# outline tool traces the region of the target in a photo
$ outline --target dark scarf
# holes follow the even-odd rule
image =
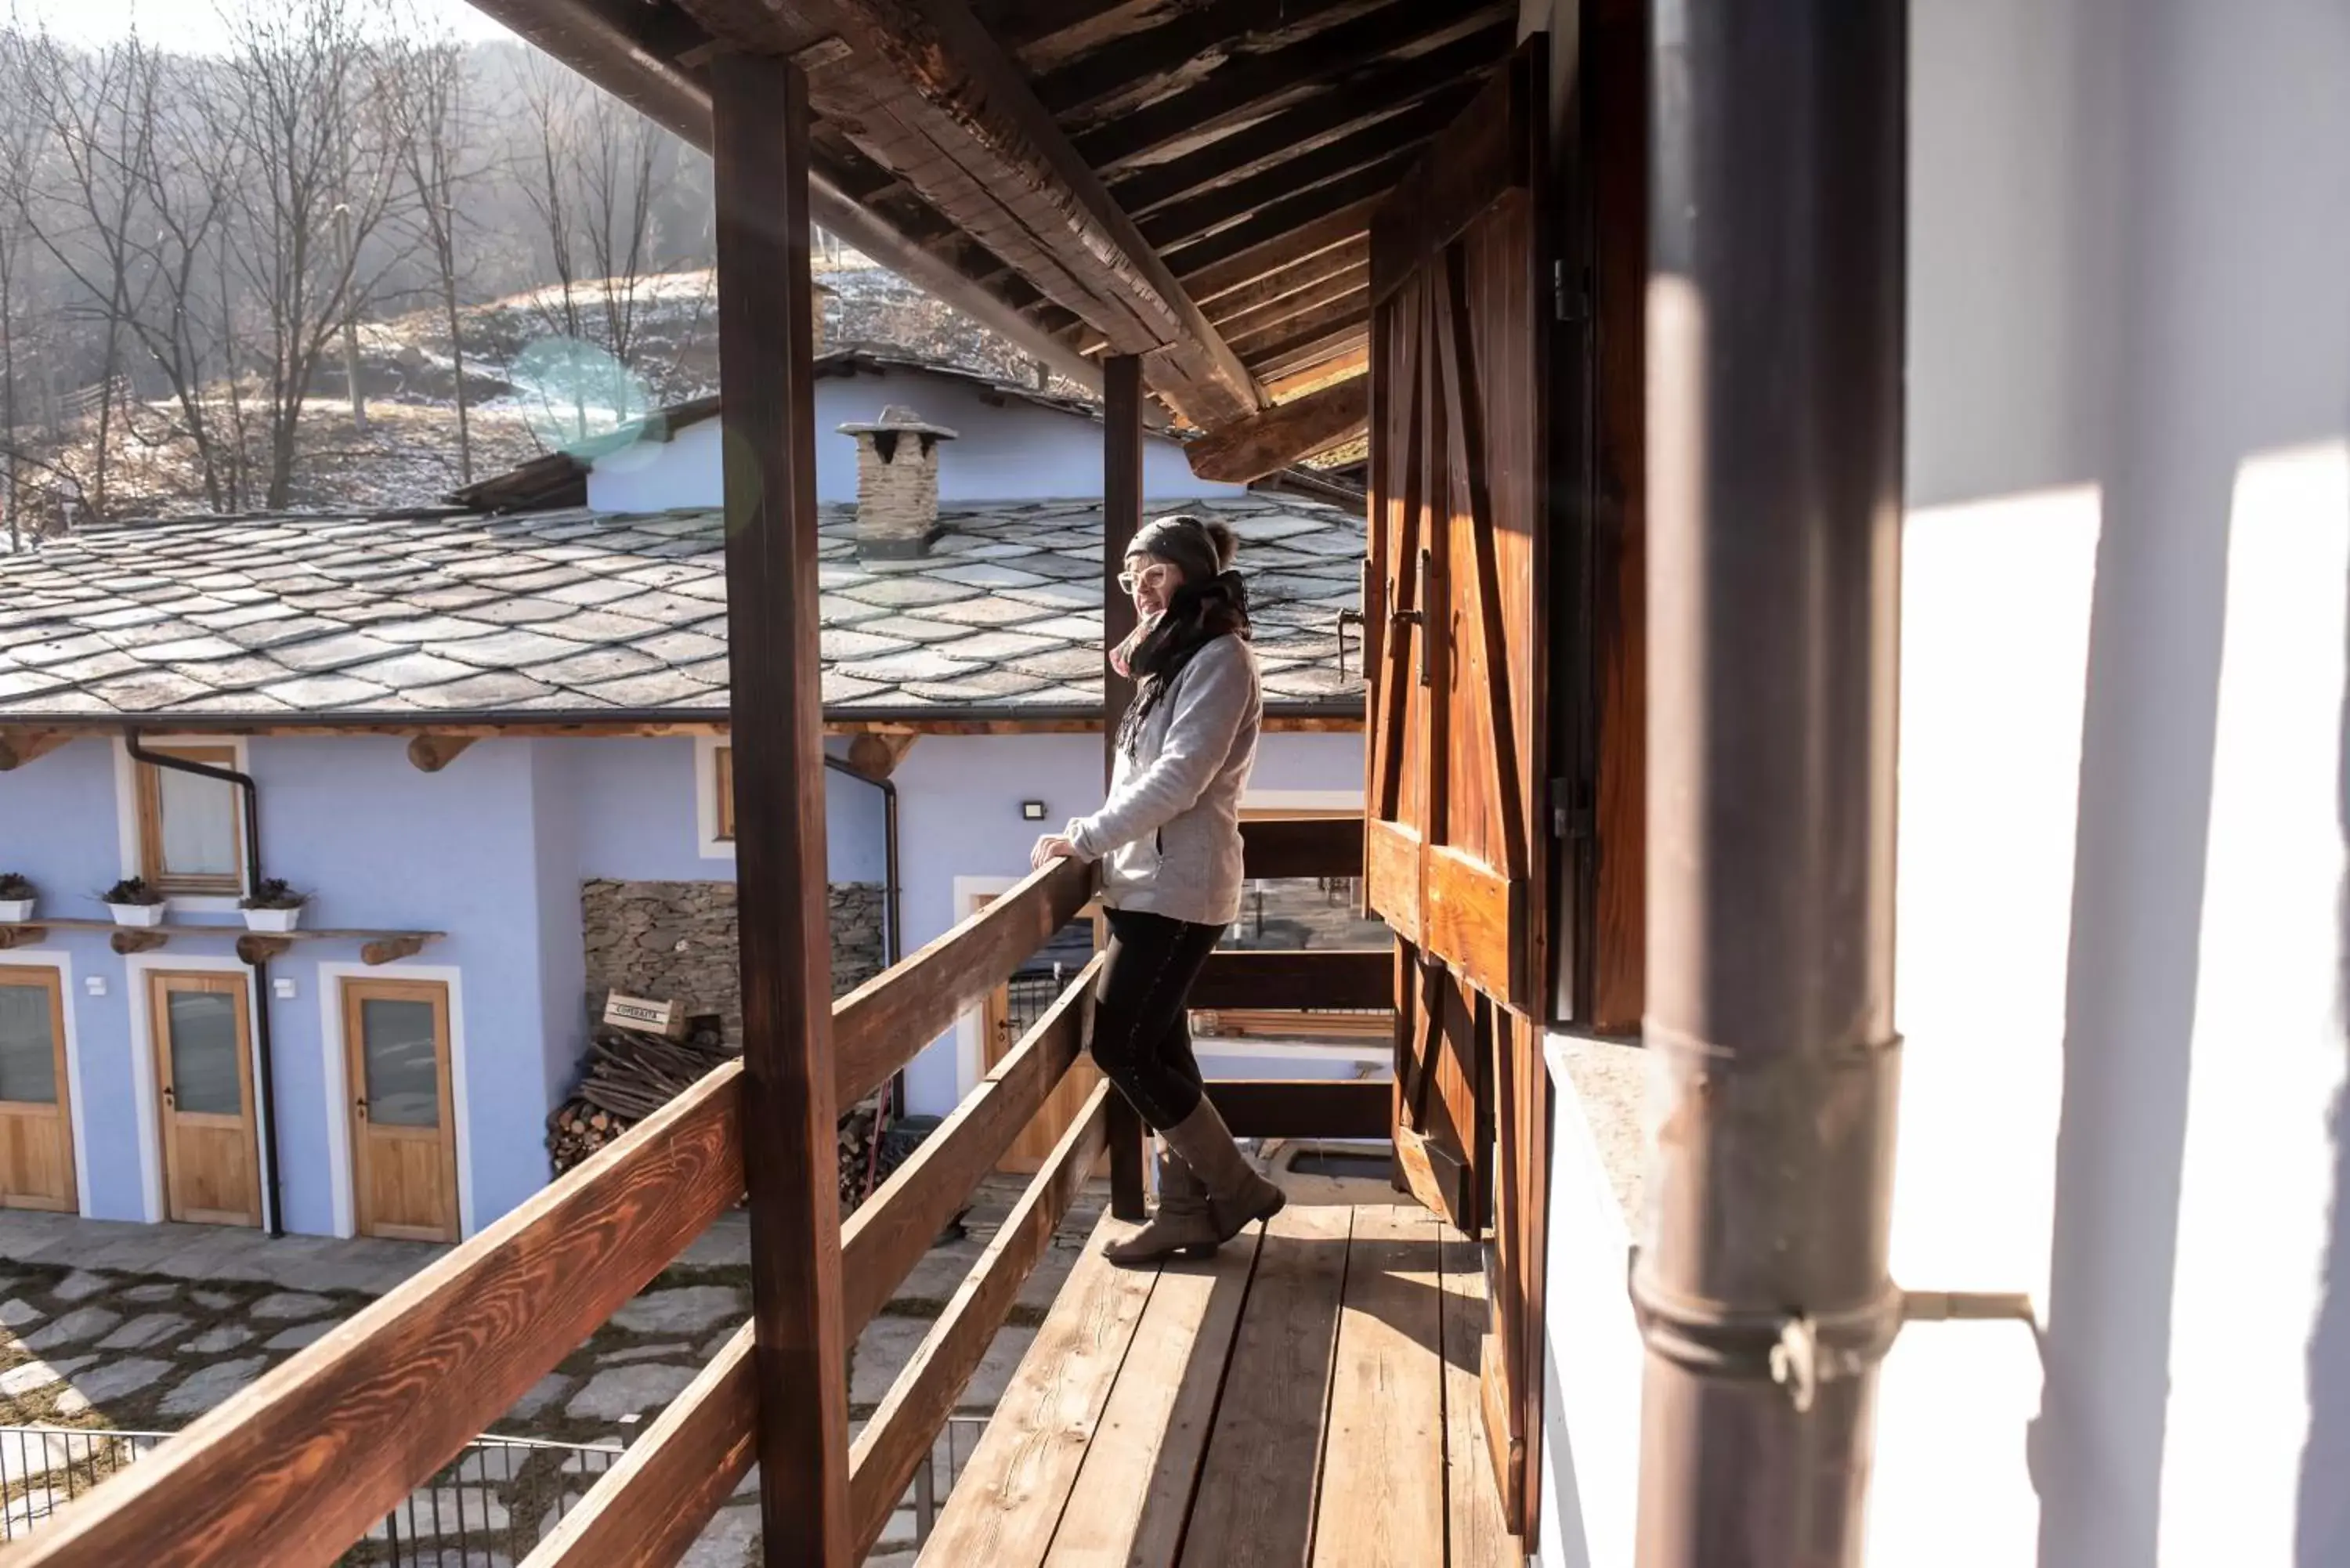
[[[1201,583],[1187,582],[1176,591],[1165,611],[1141,625],[1110,655],[1115,668],[1137,680],[1136,694],[1119,725],[1116,742],[1119,751],[1132,756],[1139,743],[1142,722],[1198,651],[1220,637],[1232,634],[1245,639],[1251,635],[1245,583],[1237,572],[1228,571]]]

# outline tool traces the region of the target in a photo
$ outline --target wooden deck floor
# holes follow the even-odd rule
[[[1106,1218],[1075,1269],[961,1477],[919,1562],[926,1568],[1518,1568],[1524,1556],[1503,1528],[1480,1417],[1476,1356],[1486,1317],[1478,1249],[1416,1206],[1293,1207],[1207,1261],[1134,1272],[1111,1267],[1098,1250],[1130,1229]]]

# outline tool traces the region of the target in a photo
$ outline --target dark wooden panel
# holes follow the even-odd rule
[[[1408,173],[1419,154],[1408,150],[1300,193],[1269,202],[1249,217],[1204,236],[1170,247],[1166,254],[1182,276],[1203,272],[1269,241],[1280,242],[1360,202],[1373,204]]]
[[[1064,125],[1081,128],[1183,90],[1189,74],[1176,67],[1193,59],[1236,59],[1270,53],[1389,0],[1289,0],[1272,7],[1258,0],[1191,0],[1188,4],[1164,8],[1155,25],[1139,26],[1036,78],[1035,93]]]
[[[1208,1095],[1236,1137],[1253,1137],[1384,1139],[1390,1135],[1391,1085],[1382,1080],[1222,1080],[1210,1083]]]
[[[1535,112],[1546,56],[1539,35],[1520,46],[1457,120],[1425,150],[1409,181],[1381,209],[1372,226],[1373,296],[1381,300],[1451,244],[1480,214],[1511,191],[1528,187],[1533,178],[1535,138],[1543,123]]]
[[[851,1340],[865,1327],[957,1213],[969,1205],[973,1189],[995,1166],[1044,1105],[1082,1051],[1096,983],[1104,960],[1098,956],[1075,978],[1015,1045],[843,1227],[842,1294],[845,1332]]]
[[[1191,991],[1188,1004],[1195,1010],[1240,1009],[1380,1009],[1393,1004],[1390,953],[1383,950],[1321,950],[1245,951],[1226,950],[1211,954]]]
[[[1368,316],[1367,296],[1357,294],[1346,302],[1348,307],[1324,325],[1251,351],[1250,364],[1269,378],[1277,377],[1327,360],[1364,339]]]
[[[681,1560],[750,1469],[755,1457],[754,1329],[746,1323],[714,1356],[532,1552],[528,1568],[666,1568]]]
[[[870,1093],[1005,980],[1080,910],[1093,895],[1093,868],[1066,858],[1031,875],[975,915],[835,1003],[833,1033],[837,1060],[835,1093],[839,1105],[848,1106]]]
[[[1105,1082],[1096,1087],[1071,1126],[1025,1190],[865,1426],[851,1452],[852,1501],[858,1558],[880,1537],[918,1467],[930,1461],[935,1438],[1003,1322],[1014,1300],[1104,1150],[1108,1100],[1118,1093]]]
[[[1233,339],[1267,333],[1347,296],[1367,289],[1367,261],[1284,293],[1263,304],[1232,316],[1219,326]]]
[[[144,1568],[306,1565],[332,1561],[526,1391],[743,1194],[740,1066],[730,1063],[577,1168],[220,1407],[13,1548],[12,1568],[136,1563]]]
[[[1139,221],[1142,234],[1155,244],[1165,246],[1247,216],[1269,202],[1293,196],[1364,168],[1393,160],[1417,148],[1451,118],[1454,107],[1450,98],[1440,98],[1406,109],[1351,135],[1295,154],[1255,172],[1167,204]]]
[[[1367,228],[1377,198],[1366,198],[1289,228],[1270,232],[1242,249],[1211,262],[1203,254],[1195,265],[1178,265],[1185,287],[1205,305],[1231,292],[1295,267],[1333,248],[1361,239],[1367,247]]]
[[[721,374],[726,427],[723,473],[744,1080],[743,1123],[760,1129],[744,1149],[750,1237],[763,1527],[770,1545],[767,1568],[839,1568],[847,1541],[846,1345],[840,1314],[837,1165],[826,866],[827,840],[819,645],[806,80],[787,59],[726,52],[710,64]]]
[[[1330,816],[1243,820],[1241,825],[1245,873],[1250,878],[1338,877],[1361,876],[1364,867],[1364,820],[1359,815]]]
[[[1105,363],[1105,524],[1103,536],[1104,683],[1103,783],[1106,793],[1115,774],[1118,727],[1134,696],[1134,682],[1117,670],[1110,654],[1138,626],[1138,608],[1118,585],[1127,552],[1141,526],[1143,504],[1143,424],[1139,360],[1114,358]],[[1140,1221],[1147,1214],[1143,1146],[1146,1131],[1131,1104],[1119,1095],[1110,1101],[1107,1127],[1111,1169],[1112,1213],[1120,1220]]]

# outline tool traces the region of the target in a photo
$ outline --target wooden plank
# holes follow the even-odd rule
[[[244,1568],[304,1567],[334,1560],[642,1287],[743,1193],[740,1065],[729,1063],[576,1168],[209,1414],[16,1547],[10,1568],[128,1563],[172,1568],[234,1563]]]
[[[859,1552],[870,1552],[918,1469],[931,1459],[933,1442],[1029,1277],[1105,1148],[1107,1103],[1117,1092],[1105,1083],[1097,1085],[893,1384],[851,1449],[852,1501]]]
[[[1336,1009],[1386,1008],[1393,1005],[1391,953],[1384,950],[1219,950],[1209,956],[1189,996],[1188,1006],[1205,1012],[1222,1008]]]
[[[1333,1368],[1326,1451],[1310,1563],[1317,1568],[1424,1568],[1445,1561],[1440,1267],[1437,1220],[1420,1209],[1399,1205],[1357,1210]]]
[[[1366,198],[1289,228],[1268,233],[1245,248],[1211,261],[1204,254],[1180,274],[1186,287],[1204,305],[1232,291],[1301,264],[1314,256],[1365,236],[1378,198]]]
[[[1372,297],[1382,301],[1459,236],[1477,216],[1510,193],[1531,185],[1536,136],[1543,130],[1534,117],[1546,56],[1542,34],[1523,42],[1454,123],[1429,144],[1413,173],[1380,210],[1372,225]]]
[[[1173,1568],[1210,1437],[1263,1228],[1253,1227],[1203,1262],[1170,1263],[1162,1268],[1045,1561],[1045,1568]]]
[[[1365,829],[1361,815],[1243,819],[1241,824],[1245,874],[1249,878],[1336,877],[1360,876],[1363,870]]]
[[[1442,1298],[1440,1357],[1445,1469],[1446,1561],[1450,1568],[1521,1568],[1527,1553],[1505,1523],[1482,1412],[1482,1379],[1478,1369],[1490,1320],[1480,1248],[1458,1233],[1447,1231],[1441,1238]]]
[[[1180,1559],[1183,1568],[1300,1568],[1311,1542],[1325,1417],[1355,1209],[1292,1205],[1265,1224],[1245,1313],[1236,1340]]]
[[[1103,1245],[1131,1234],[1132,1224],[1107,1215],[1100,1222],[964,1468],[922,1555],[941,1564],[985,1564],[989,1568],[1034,1568],[1045,1552],[1158,1278],[1155,1270],[1118,1268],[1102,1256]]]
[[[1254,1137],[1386,1139],[1390,1134],[1391,1085],[1382,1080],[1223,1080],[1209,1082],[1207,1094],[1236,1137]]]
[[[789,60],[728,51],[710,62],[721,390],[728,412],[723,472],[744,1077],[743,1124],[760,1128],[746,1148],[764,1568],[848,1568],[847,1339],[843,1330],[826,856],[827,839],[818,630],[806,78]]]
[[[1097,955],[1058,996],[1019,1041],[875,1194],[845,1223],[842,1235],[844,1335],[854,1340],[956,1215],[970,1203],[972,1191],[1003,1157],[1081,1054],[1103,958]]]
[[[1529,1012],[1538,1011],[1523,960],[1528,915],[1525,883],[1511,880],[1470,854],[1449,845],[1437,845],[1423,851],[1424,909],[1421,946],[1462,968],[1482,989]]]
[[[1232,339],[1258,338],[1315,309],[1346,296],[1367,289],[1367,260],[1357,265],[1336,270],[1294,287],[1285,288],[1260,304],[1238,310],[1218,324]],[[1219,304],[1221,309],[1233,309],[1229,299]],[[1333,254],[1343,254],[1351,245]]]
[[[1447,98],[1409,107],[1347,136],[1309,149],[1293,150],[1292,155],[1258,171],[1166,204],[1139,221],[1142,234],[1155,244],[1170,246],[1248,216],[1263,205],[1378,164],[1407,159],[1423,142],[1452,119],[1457,106]]]
[[[1366,336],[1369,313],[1367,294],[1357,294],[1325,311],[1315,312],[1291,326],[1298,328],[1295,334],[1259,347],[1253,341],[1248,350],[1251,364],[1262,367],[1264,376],[1278,376],[1321,362]]]
[[[1186,455],[1195,477],[1228,483],[1247,483],[1362,432],[1367,423],[1369,384],[1367,376],[1358,376],[1217,429],[1186,447]]]
[[[1366,823],[1366,898],[1368,909],[1388,921],[1402,940],[1417,945],[1421,941],[1422,877],[1421,843],[1418,833],[1407,825],[1396,821],[1374,820]]]
[[[754,1326],[744,1323],[686,1386],[527,1557],[522,1568],[666,1568],[681,1558],[752,1467],[755,1455]]]
[[[837,1104],[847,1106],[870,1093],[1011,975],[1021,962],[1043,948],[1092,898],[1093,868],[1066,858],[1027,877],[972,917],[834,1003],[833,1039],[837,1062],[833,1095]]]
[[[1135,682],[1118,670],[1110,656],[1137,627],[1139,614],[1132,599],[1117,586],[1128,551],[1142,525],[1144,472],[1140,361],[1123,358],[1105,362],[1105,524],[1103,536],[1104,694],[1103,786],[1106,794],[1115,775],[1118,726],[1135,696]],[[1119,1095],[1111,1100],[1107,1123],[1112,1214],[1122,1220],[1140,1222],[1147,1213],[1144,1169],[1145,1127],[1133,1106]],[[1097,922],[1097,941],[1107,941],[1106,928]]]

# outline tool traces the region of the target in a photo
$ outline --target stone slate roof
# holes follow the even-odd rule
[[[0,562],[0,722],[183,715],[350,719],[466,713],[519,720],[723,711],[728,699],[721,516],[700,509],[635,516],[573,510],[493,516],[437,511],[336,517],[209,518],[95,528]],[[921,560],[861,560],[855,546],[853,504],[823,508],[820,579],[825,704],[839,717],[983,710],[1037,715],[1100,711],[1100,505],[1082,500],[993,504],[941,510],[942,535]],[[1292,495],[1154,504],[1150,514],[1184,508],[1222,515],[1242,536],[1268,703],[1278,708],[1360,711],[1360,659],[1338,677],[1337,611],[1357,607],[1365,532],[1360,514]]]

